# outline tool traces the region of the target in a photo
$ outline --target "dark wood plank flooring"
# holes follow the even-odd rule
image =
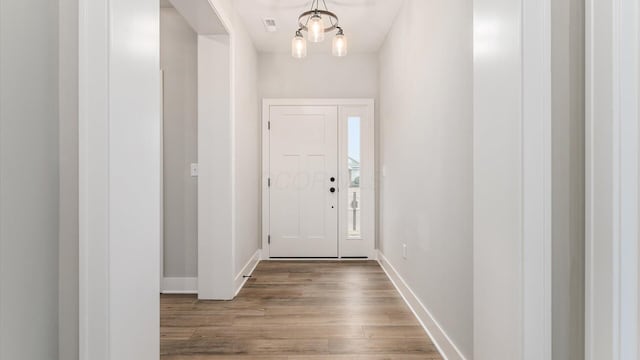
[[[198,301],[194,295],[161,295],[161,360],[202,360],[225,359],[286,360],[295,359],[307,360],[332,359],[374,360],[391,359],[414,360],[420,359],[442,360],[437,350],[377,263],[373,261],[262,261],[240,293],[234,301]]]

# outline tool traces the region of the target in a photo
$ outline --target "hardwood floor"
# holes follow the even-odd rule
[[[179,295],[161,295],[161,359],[166,360],[260,359],[264,360],[315,359],[340,359],[369,360],[396,359],[411,360],[418,359],[441,360],[437,350],[377,263],[372,261],[336,262],[298,261],[266,261],[260,263],[239,295],[232,301],[198,301],[195,296]]]

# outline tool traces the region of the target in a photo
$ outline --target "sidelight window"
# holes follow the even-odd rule
[[[348,195],[347,199],[348,203],[348,234],[349,238],[361,238],[361,193],[360,189],[361,173],[361,117],[348,117],[348,164],[349,180]]]

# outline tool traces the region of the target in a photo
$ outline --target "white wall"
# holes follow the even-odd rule
[[[78,0],[60,0],[59,36],[59,96],[60,100],[59,111],[59,158],[60,162],[59,173],[60,188],[59,205],[59,359],[76,360],[79,356],[79,335],[78,331],[79,321],[78,315],[79,307],[79,280],[78,275],[79,258],[78,238],[79,234],[78,207],[78,66]]]
[[[522,268],[522,213],[521,118],[522,105],[521,64],[521,5],[519,1],[474,0],[475,39],[474,44],[474,257],[474,359],[522,359]]]
[[[370,53],[351,54],[342,58],[335,57],[330,54],[318,53],[320,54],[311,53],[304,59],[295,59],[290,54],[272,53],[259,53],[258,87],[261,99],[266,98],[377,98],[378,88],[378,58],[376,53]]]
[[[552,171],[553,195],[553,216],[552,220],[553,232],[553,287],[552,291],[553,301],[553,327],[552,331],[553,359],[574,360],[584,360],[584,268],[585,264],[584,177],[585,173],[584,160],[585,130],[584,53],[584,0],[559,0],[552,2],[552,123],[553,167]]]
[[[239,271],[244,267],[259,248],[260,234],[259,212],[260,206],[259,191],[261,184],[259,151],[260,147],[259,104],[257,98],[257,53],[251,39],[230,0],[213,0],[212,2],[220,19],[226,26],[230,36],[230,49],[231,57],[229,66],[231,70],[230,77],[231,86],[230,131],[230,141],[231,187],[226,189],[217,189],[231,194],[230,206],[223,210],[230,215],[230,236],[233,246],[224,255],[231,265],[230,274],[232,283],[239,275]],[[228,298],[233,296],[234,292],[224,295]]]
[[[472,141],[472,40],[472,2],[468,0],[450,0],[430,1],[408,0],[403,6],[380,52],[380,164],[382,173],[381,184],[381,231],[380,248],[384,255],[403,278],[464,356],[471,358],[473,351],[473,295],[472,188],[473,184]],[[408,257],[403,259],[402,244],[407,244]]]
[[[233,255],[234,212],[233,208],[233,123],[230,113],[230,43],[228,35],[198,35],[198,131],[199,176],[198,191],[198,295],[200,299],[231,299],[233,295],[234,260]]]
[[[197,163],[197,79],[197,35],[180,14],[173,8],[160,8],[160,66],[163,71],[163,120],[164,126],[163,130],[164,238],[164,277],[197,277],[197,177],[190,177],[190,163]]]
[[[229,204],[225,210],[230,216],[230,236],[233,246],[222,255],[230,260],[232,277],[229,281],[233,281],[242,274],[237,273],[244,267],[259,248],[260,234],[259,212],[260,206],[259,190],[261,185],[260,167],[260,147],[259,104],[257,98],[257,53],[250,37],[230,0],[211,0],[218,16],[229,32],[231,57],[230,68],[231,104],[230,113],[231,121],[229,150],[231,169],[230,174],[221,172],[220,176],[230,175],[231,187],[217,190],[233,194]],[[226,294],[228,298],[234,294]]]
[[[254,46],[240,19],[234,15],[233,27],[235,31],[233,35],[235,80],[232,88],[235,94],[234,115],[235,153],[234,198],[236,219],[235,224],[235,270],[236,277],[260,246],[261,229],[260,216],[261,202],[260,198],[261,178],[261,125],[259,111],[261,107],[258,100],[258,57]]]
[[[0,8],[0,360],[18,359],[33,360],[58,358],[58,195],[59,191],[58,166],[58,2],[49,0],[23,1],[1,0]]]

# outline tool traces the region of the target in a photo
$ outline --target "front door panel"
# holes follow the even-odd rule
[[[338,111],[336,106],[271,106],[270,111],[270,172],[271,184],[269,188],[270,196],[270,257],[338,257],[338,209],[337,176],[338,140],[337,131]]]

